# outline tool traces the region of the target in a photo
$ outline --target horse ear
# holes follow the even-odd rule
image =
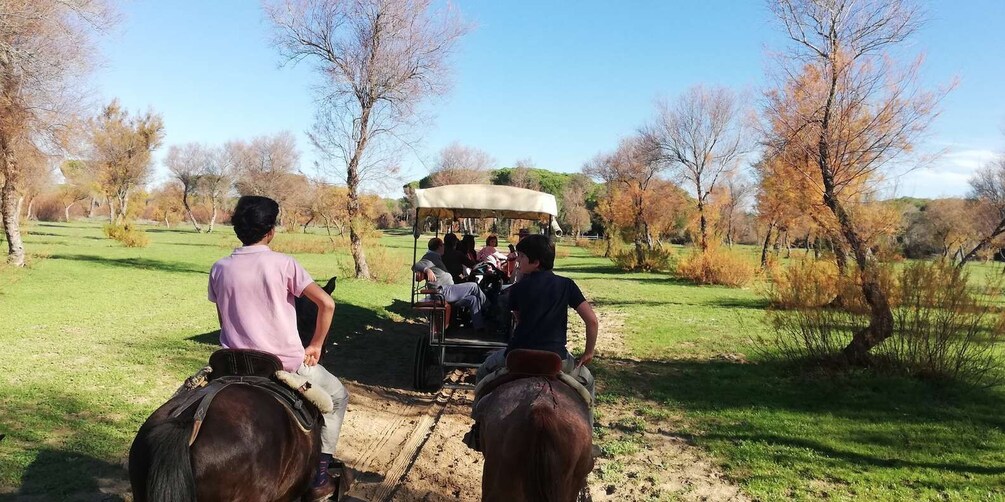
[[[336,288],[337,276],[333,276],[326,284],[322,289],[331,296]]]

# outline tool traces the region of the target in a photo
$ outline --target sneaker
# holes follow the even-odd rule
[[[481,452],[479,424],[477,422],[471,426],[473,427],[463,436],[463,441],[467,446],[475,451]]]
[[[331,476],[326,473],[322,482],[314,485],[309,489],[307,500],[314,502],[329,500],[336,490],[336,484]]]

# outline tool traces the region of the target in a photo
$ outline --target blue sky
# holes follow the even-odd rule
[[[724,85],[748,93],[753,104],[765,85],[769,51],[780,48],[785,40],[763,1],[664,1],[660,2],[568,1],[515,2],[483,0],[459,1],[455,5],[476,28],[461,42],[454,61],[453,91],[427,105],[433,119],[421,128],[422,143],[403,159],[404,180],[425,176],[441,148],[455,141],[485,150],[503,167],[529,157],[540,167],[567,172],[575,172],[596,153],[610,150],[652,116],[655,98],[673,97],[692,84]],[[123,23],[102,41],[105,62],[95,81],[99,99],[119,98],[131,110],[151,108],[164,115],[167,145],[197,141],[212,144],[287,130],[297,134],[304,170],[309,172],[314,155],[303,133],[311,124],[313,108],[310,86],[314,79],[307,65],[279,68],[280,58],[268,42],[269,30],[257,1],[136,0],[122,6]],[[958,78],[958,87],[943,101],[942,112],[919,149],[946,152],[937,162],[894,179],[897,195],[927,197],[964,195],[971,172],[1005,147],[1005,58],[1001,55],[1005,44],[1005,1],[971,0],[964,2],[926,2],[928,20],[908,49],[928,55],[922,76],[932,88]],[[158,166],[157,182],[166,179],[165,168]]]

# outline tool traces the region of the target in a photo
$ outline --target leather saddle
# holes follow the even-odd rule
[[[277,357],[265,352],[247,349],[220,349],[211,355],[209,364],[212,369],[208,376],[208,383],[187,393],[171,414],[171,418],[177,418],[194,406],[196,408],[193,416],[194,424],[189,444],[194,443],[211,404],[219,392],[232,385],[245,385],[255,387],[268,393],[283,405],[296,420],[302,430],[308,432],[319,426],[323,419],[317,407],[308,401],[296,391],[276,380],[274,374],[284,368]]]
[[[588,406],[592,406],[592,400],[586,388],[572,376],[562,372],[563,360],[559,355],[549,351],[518,349],[507,354],[506,367],[494,372],[477,384],[475,391],[474,409],[481,399],[499,387],[512,381],[530,377],[542,377],[560,381],[573,388],[585,402]]]

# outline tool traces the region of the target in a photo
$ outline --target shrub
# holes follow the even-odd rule
[[[968,287],[968,275],[946,261],[910,263],[897,275],[890,267],[879,267],[880,285],[889,296],[894,316],[894,331],[891,337],[873,349],[872,365],[878,368],[923,378],[964,381],[977,385],[993,385],[1001,383],[1005,372],[997,347],[1005,338],[1005,319],[993,303],[1000,292],[999,283],[992,283],[977,290]],[[774,329],[774,338],[760,340],[773,350],[765,352],[793,362],[823,364],[839,368],[847,366],[841,352],[857,331],[867,327],[869,319],[857,280],[849,276],[840,276],[823,264],[796,264],[777,277],[772,277],[771,301],[790,310],[770,310],[767,319]],[[826,301],[832,295],[841,302]]]
[[[275,251],[287,254],[323,254],[333,252],[336,246],[326,237],[317,236],[308,234],[293,233],[287,232],[279,236],[270,243],[270,248]]]
[[[617,251],[613,251],[611,259],[618,268],[627,271],[672,271],[675,267],[676,256],[669,248],[660,248],[644,249],[643,254],[643,262],[639,263],[634,247],[627,247]]]
[[[756,270],[752,263],[740,256],[731,252],[719,249],[709,249],[703,252],[696,251],[681,259],[677,267],[677,275],[699,284],[710,284],[740,287],[748,283],[754,276]]]
[[[368,267],[372,278],[378,282],[389,284],[406,280],[410,277],[409,264],[401,256],[397,256],[387,248],[374,241],[364,242],[364,248]],[[339,276],[348,278],[355,277],[355,264],[351,254],[336,256],[335,262]]]
[[[768,282],[767,296],[772,307],[785,309],[821,307],[829,304],[836,298],[841,287],[839,273],[836,264],[830,261],[814,260],[804,260],[793,263],[788,267],[777,266],[768,268],[767,272]]]
[[[143,230],[130,223],[125,223],[121,224],[108,224],[104,225],[103,230],[106,236],[119,242],[127,247],[145,247],[149,245],[149,238]]]
[[[877,347],[878,355],[893,362],[907,373],[921,377],[965,381],[980,385],[993,385],[1003,382],[1002,361],[995,346],[1005,340],[1005,320],[992,303],[1001,291],[998,284],[990,283],[975,291],[968,286],[968,273],[944,261],[912,263],[905,267],[900,275],[900,288],[899,305],[894,311],[895,335]]]

